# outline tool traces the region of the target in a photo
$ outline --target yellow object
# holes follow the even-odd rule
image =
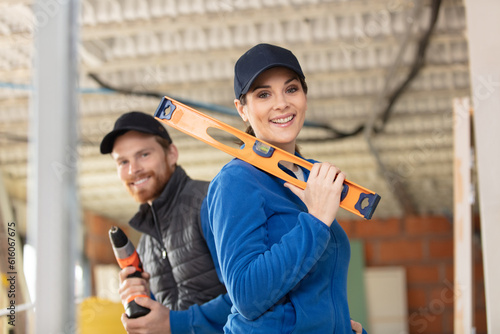
[[[123,305],[120,303],[112,302],[108,300],[94,297],[89,297],[80,304],[78,308],[78,314],[80,334],[127,334],[121,322],[121,316],[124,312]]]
[[[0,281],[3,287],[7,287],[9,286],[9,282],[7,280],[7,275],[3,273],[1,274],[0,275]]]

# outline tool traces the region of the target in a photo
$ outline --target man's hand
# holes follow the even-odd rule
[[[142,278],[134,278],[136,277],[128,278],[127,277],[135,272],[135,268],[131,267],[126,267],[120,271],[119,275],[120,283],[119,292],[121,301],[124,306],[130,297],[138,295],[143,295],[150,296],[149,282],[150,274],[146,272],[142,272]]]
[[[170,310],[163,305],[149,298],[139,297],[135,299],[136,303],[151,310],[147,315],[133,319],[128,318],[124,312],[121,317],[122,323],[127,333],[132,334],[171,334],[169,314]]]

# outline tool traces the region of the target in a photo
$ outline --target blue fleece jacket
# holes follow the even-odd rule
[[[234,159],[225,165],[211,183],[207,196],[210,226],[215,240],[208,247],[215,246],[221,273],[233,305],[230,315],[224,329],[226,333],[347,333],[352,334],[346,289],[350,250],[349,240],[340,225],[335,220],[330,228],[309,213],[304,203],[288,189],[284,187],[284,181],[238,159]],[[307,170],[303,169],[306,180],[309,175]]]
[[[227,319],[231,305],[231,301],[226,293],[202,305],[193,305],[186,310],[180,311],[170,311],[170,325],[172,334],[217,334],[222,333],[224,325]]]

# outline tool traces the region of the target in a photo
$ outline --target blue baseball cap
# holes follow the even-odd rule
[[[273,67],[285,67],[290,69],[297,73],[303,80],[305,77],[298,61],[294,54],[290,51],[284,48],[278,46],[262,43],[253,47],[243,54],[238,60],[235,65],[234,87],[235,97],[238,99],[242,95],[247,93],[250,87],[257,77],[264,71]]]

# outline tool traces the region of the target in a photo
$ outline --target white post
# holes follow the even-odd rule
[[[473,298],[472,269],[472,230],[471,197],[472,192],[471,187],[471,138],[470,105],[468,98],[456,99],[453,101],[454,111],[454,294],[455,298],[454,303],[454,334],[469,334],[473,333]]]
[[[34,89],[31,112],[30,133],[30,168],[28,210],[31,227],[35,229],[36,265],[35,323],[36,333],[56,334],[77,332],[75,316],[74,279],[76,255],[78,217],[79,217],[76,185],[77,165],[77,50],[78,32],[77,0],[37,0],[34,4],[34,14],[36,21],[34,29],[35,38]]]
[[[474,114],[474,130],[477,162],[479,206],[480,212],[484,273],[487,323],[488,333],[500,333],[500,302],[500,267],[498,263],[500,256],[500,249],[498,242],[500,235],[500,178],[498,174],[500,167],[500,133],[499,129],[500,119],[500,40],[498,36],[500,29],[500,21],[498,17],[500,10],[500,0],[465,0],[466,6],[469,43],[469,56]]]

